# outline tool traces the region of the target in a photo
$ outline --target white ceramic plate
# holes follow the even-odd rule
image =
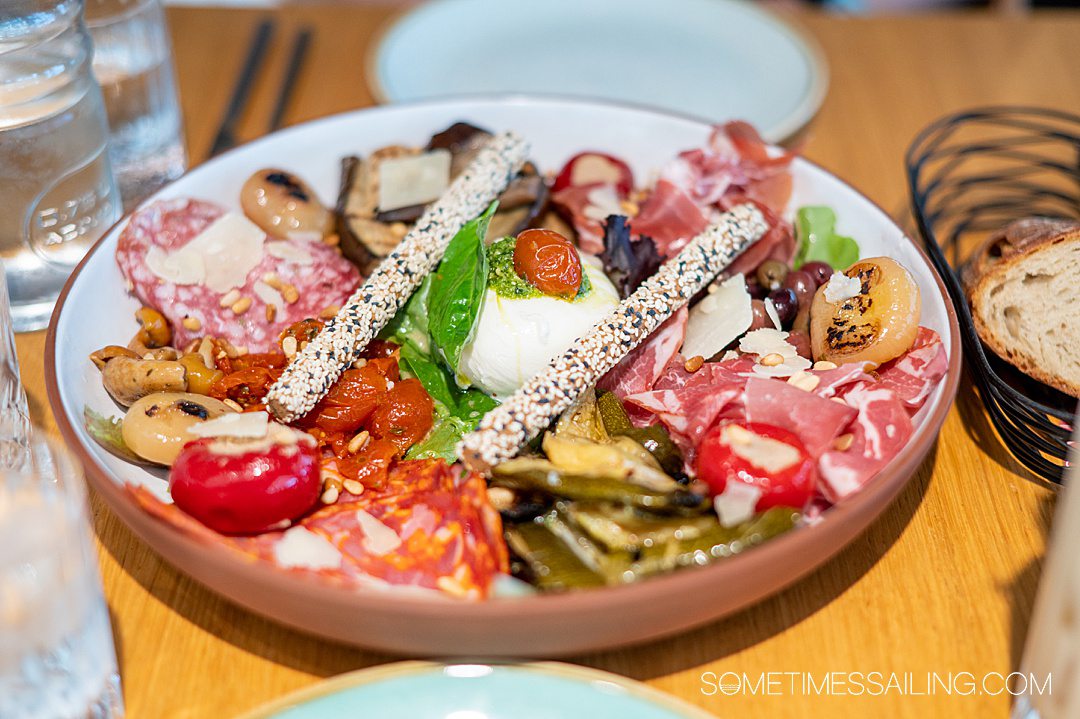
[[[656,107],[716,121],[742,119],[754,124],[768,141],[780,142],[805,125],[820,107],[827,85],[826,64],[813,42],[770,13],[742,0],[433,0],[409,12],[382,36],[370,73],[376,95],[393,102],[479,93],[521,93],[591,97]]]
[[[958,331],[942,286],[922,253],[878,207],[837,178],[810,162],[793,162],[794,195],[790,207],[822,203],[836,209],[839,232],[858,238],[864,256],[891,255],[911,270],[923,290],[922,324],[939,332],[950,355],[950,371],[915,418],[917,429],[906,449],[862,491],[828,511],[817,526],[796,530],[732,559],[622,587],[474,603],[388,592],[347,590],[256,563],[186,535],[144,512],[121,488],[125,482],[145,486],[165,498],[164,473],[129,464],[102,450],[83,429],[83,407],[108,415],[121,414],[105,392],[88,354],[106,344],[127,342],[137,329],[133,314],[140,304],[128,294],[113,255],[122,223],[107,234],[71,277],[53,317],[45,361],[50,400],[61,430],[87,466],[88,477],[115,512],[149,544],[184,571],[242,605],[296,627],[336,639],[393,651],[430,655],[555,656],[636,642],[681,630],[742,608],[812,571],[864,529],[901,490],[932,444],[955,392],[959,365]],[[422,144],[435,132],[461,119],[494,130],[514,129],[532,143],[532,158],[547,171],[583,149],[605,151],[628,160],[638,178],[647,178],[679,151],[705,144],[711,128],[700,121],[658,112],[592,102],[514,97],[431,102],[383,107],[348,113],[291,128],[236,149],[198,167],[148,200],[184,197],[207,199],[237,210],[240,185],[256,169],[274,165],[299,173],[327,203],[336,197],[340,158],[395,143]]]
[[[523,664],[438,664],[423,662],[401,662],[348,673],[316,684],[258,709],[240,719],[338,719],[346,717],[429,719],[546,719],[587,716],[591,719],[709,719],[712,715],[647,685],[610,673],[573,665],[551,662]]]

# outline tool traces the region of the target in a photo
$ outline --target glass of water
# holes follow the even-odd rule
[[[30,424],[27,399],[20,380],[19,369],[11,323],[11,317],[3,267],[0,262],[0,473],[6,468],[20,467],[29,454]]]
[[[110,156],[125,208],[129,209],[163,185],[183,174],[187,161],[169,37],[163,9],[159,0],[86,0],[86,23],[94,43],[93,71],[102,89],[110,128]]]
[[[62,447],[41,439],[39,432],[21,466],[0,468],[0,604],[0,717],[7,719],[113,719],[123,716],[123,704],[108,611],[103,595],[87,516],[85,491],[78,465]]]
[[[55,300],[72,269],[92,245],[120,216],[121,204],[106,150],[108,131],[101,92],[91,73],[91,46],[81,18],[82,0],[0,0],[0,186],[5,194],[0,209],[0,262],[4,263],[16,331],[39,329],[47,324]]]

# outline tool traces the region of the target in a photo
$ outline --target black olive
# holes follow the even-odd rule
[[[185,400],[177,401],[175,406],[182,412],[188,415],[196,417],[204,420],[208,418],[208,411],[204,406],[196,402]]]
[[[761,263],[757,269],[756,277],[761,286],[770,291],[774,291],[782,286],[788,272],[788,266],[784,263],[777,260],[770,259]]]

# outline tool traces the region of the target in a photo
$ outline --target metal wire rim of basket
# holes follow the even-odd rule
[[[913,212],[929,256],[944,281],[958,313],[964,350],[980,395],[997,432],[1016,459],[1036,475],[1060,483],[1067,459],[1076,400],[1031,379],[1008,381],[1001,373],[1014,374],[1005,362],[986,349],[977,334],[959,273],[967,255],[980,239],[1018,219],[1035,216],[1080,219],[1080,116],[1057,110],[1027,107],[986,107],[946,115],[923,130],[910,145],[906,157],[906,169]]]

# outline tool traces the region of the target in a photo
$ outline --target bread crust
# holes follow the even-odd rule
[[[1080,223],[1068,221],[1050,221],[1040,217],[1014,222],[1002,232],[988,239],[964,269],[964,282],[971,307],[976,331],[983,342],[997,355],[1031,377],[1074,397],[1080,398],[1080,384],[1047,370],[1034,358],[1016,349],[1007,338],[993,328],[993,318],[987,317],[987,304],[990,288],[1003,281],[1010,274],[1032,258],[1063,243],[1080,243]]]

